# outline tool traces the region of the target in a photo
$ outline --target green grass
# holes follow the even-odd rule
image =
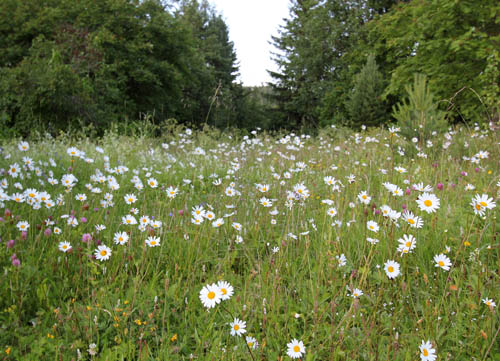
[[[497,132],[459,129],[452,133],[449,148],[443,149],[444,137],[436,137],[432,147],[424,147],[425,158],[400,138],[380,129],[357,134],[333,128],[295,144],[293,135],[287,145],[264,133],[242,138],[235,134],[178,132],[160,139],[119,137],[111,133],[97,142],[87,139],[75,141],[65,138],[32,141],[27,152],[18,151],[18,139],[4,144],[0,167],[6,170],[17,161],[24,179],[4,175],[7,196],[33,187],[65,202],[49,208],[4,200],[2,209],[0,260],[2,269],[0,300],[0,360],[77,360],[118,360],[288,360],[287,345],[294,338],[302,341],[307,349],[301,360],[418,360],[422,341],[430,340],[439,360],[500,360],[499,309],[484,304],[485,297],[500,303],[500,256],[498,207],[486,211],[484,217],[475,214],[470,203],[476,194],[486,194],[498,203],[500,147]],[[396,198],[382,185],[387,181],[405,190],[418,182],[431,186],[441,205],[434,214],[421,211],[416,202],[419,190]],[[234,287],[234,296],[207,311],[198,297],[203,287],[223,279]],[[376,212],[384,204],[401,213],[405,207],[424,220],[423,228],[412,228],[400,218],[396,223]],[[162,221],[162,228],[141,232],[137,226],[122,225],[122,217],[137,207],[137,219],[143,215]],[[246,334],[255,337],[260,346],[250,353],[243,337],[231,336],[229,323],[236,317],[246,322]],[[191,208],[202,205],[226,222],[216,229],[208,219],[200,225],[192,224]],[[287,192],[303,182],[311,196],[287,206]],[[106,176],[113,175],[121,188],[113,191],[90,179],[98,170]],[[398,240],[406,234],[416,236],[416,249],[404,255],[397,251]],[[390,280],[383,266],[388,259],[399,262],[402,274]],[[449,272],[435,267],[434,256],[444,252],[453,263]],[[92,257],[99,242],[113,250],[107,262]],[[71,190],[61,185],[61,176],[72,173],[79,180]],[[113,237],[117,231],[128,231],[130,238],[126,245],[114,244]],[[70,145],[79,148],[92,163],[66,154]],[[324,176],[333,176],[343,184],[337,192],[324,182]],[[489,156],[475,164],[462,156],[471,158],[480,151],[489,151]],[[152,234],[160,238],[160,247],[147,247],[144,240]],[[115,175],[105,170],[107,156],[110,168],[126,166],[129,170]],[[18,221],[28,221],[30,228],[24,238],[17,227]],[[366,221],[375,220],[381,229],[376,234],[367,230]],[[372,198],[368,205],[361,204],[357,196],[365,190]],[[171,185],[180,189],[175,199],[168,198],[165,189]],[[72,250],[64,254],[58,247],[60,241],[71,242]],[[133,193],[138,199],[134,205],[126,205],[123,195]],[[80,224],[73,228],[62,215],[74,215]],[[145,187],[139,191],[130,180],[137,174]],[[106,193],[113,194],[113,204],[104,207],[101,203]],[[238,194],[230,198],[224,191],[232,182]],[[23,165],[23,156],[33,158],[33,171]],[[265,195],[274,205],[264,208],[258,200]],[[268,184],[271,190],[261,194],[255,184]],[[347,265],[340,267],[336,257],[345,254]],[[153,189],[146,182],[152,176],[160,183]],[[364,293],[357,299],[350,296],[355,287]],[[85,184],[101,188],[101,193],[92,193]],[[96,356],[89,355],[89,344],[96,344]],[[50,185],[47,180],[51,173],[60,184]],[[332,218],[326,212],[334,206],[339,214]],[[83,192],[88,198],[83,203],[74,197]],[[234,221],[243,225],[240,233],[231,226]],[[82,235],[89,233],[93,240],[83,243]],[[378,238],[378,243],[372,246],[365,238]],[[401,174],[393,169],[399,165],[408,171]],[[476,190],[465,191],[466,184],[472,184]],[[106,230],[95,231],[98,224],[105,225]],[[194,154],[198,146],[206,155]],[[62,234],[54,234],[54,227],[60,227]],[[11,262],[14,253],[21,264]],[[245,241],[236,243],[237,234]],[[355,175],[353,184],[346,178]],[[54,225],[43,223],[50,218]],[[321,200],[332,200],[331,206]]]

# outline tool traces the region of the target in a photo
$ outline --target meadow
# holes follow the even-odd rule
[[[0,259],[2,270],[0,293],[0,360],[284,360],[500,360],[500,321],[497,304],[500,300],[500,253],[498,207],[500,192],[500,141],[498,132],[477,127],[454,127],[425,141],[405,141],[396,128],[353,131],[334,128],[324,129],[314,136],[289,133],[270,135],[257,129],[249,134],[193,131],[180,127],[159,138],[121,136],[111,133],[99,139],[64,137],[3,141],[0,159]]]

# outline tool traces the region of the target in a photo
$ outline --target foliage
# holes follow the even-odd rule
[[[407,86],[406,90],[408,94],[408,102],[406,99],[396,105],[393,109],[392,115],[396,119],[401,130],[401,134],[409,141],[416,139],[421,147],[427,141],[435,137],[437,133],[441,133],[446,129],[447,125],[446,112],[440,110],[427,82],[426,76],[421,74],[415,74],[414,78],[414,82],[412,86]]]
[[[419,0],[399,5],[369,25],[373,42],[372,47],[376,49],[378,55],[383,56],[388,64],[388,70],[391,75],[390,82],[384,94],[401,97],[406,84],[412,81],[413,74],[417,72],[426,75],[439,100],[450,100],[450,106],[458,120],[483,122],[488,119],[480,100],[474,92],[487,100],[492,112],[496,111],[500,94],[494,85],[500,82],[499,74],[494,72],[495,54],[500,38],[500,5],[498,1],[488,0],[479,2],[472,0],[457,1],[453,0]],[[474,90],[460,91],[465,88]]]
[[[199,125],[206,123],[223,127],[255,122],[255,105],[247,102],[246,92],[236,80],[238,70],[233,43],[229,41],[228,29],[222,18],[204,0],[201,4],[195,0],[183,1],[176,11],[158,0],[105,0],[101,1],[43,0],[29,3],[19,0],[7,0],[0,3],[0,13],[13,15],[0,17],[0,111],[4,132],[10,127],[17,134],[27,135],[33,129],[54,134],[75,125],[91,126],[101,134],[111,123],[126,122],[149,115],[158,123],[170,118],[178,118],[181,122]]]

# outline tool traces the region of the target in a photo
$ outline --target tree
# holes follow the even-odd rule
[[[422,73],[428,76],[430,85],[439,99],[446,102],[446,106],[454,110],[457,119],[481,121],[486,119],[484,109],[476,93],[488,102],[490,107],[498,109],[500,95],[498,86],[500,79],[498,69],[498,50],[500,42],[500,2],[493,0],[476,1],[472,0],[415,0],[410,2],[400,4],[370,24],[370,35],[373,42],[372,49],[376,51],[378,56],[386,59],[386,68],[391,74],[390,82],[385,92],[386,96],[402,97],[405,85],[411,82],[415,73]]]
[[[383,77],[377,66],[374,55],[368,55],[366,64],[354,78],[354,86],[345,105],[348,112],[351,126],[360,127],[361,125],[374,126],[380,125],[387,120],[388,110],[381,97],[385,87]]]

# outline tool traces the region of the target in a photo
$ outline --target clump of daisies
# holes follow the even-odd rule
[[[204,286],[200,292],[199,297],[202,303],[205,307],[209,309],[214,307],[218,304],[223,300],[227,300],[233,295],[234,291],[233,287],[229,283],[225,281],[219,281],[216,285],[215,283]]]

